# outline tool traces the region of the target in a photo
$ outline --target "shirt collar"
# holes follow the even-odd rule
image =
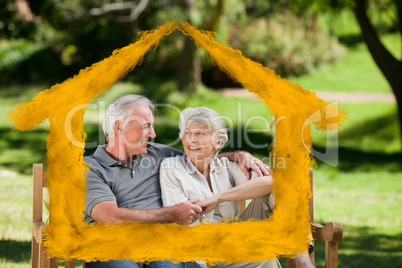
[[[98,146],[94,154],[95,157],[101,160],[102,160],[102,162],[109,166],[119,166],[132,169],[132,165],[121,160],[116,160],[109,155],[106,150],[106,145],[102,145]]]
[[[223,166],[222,165],[223,163],[216,157],[215,157],[211,159],[210,166],[210,173],[212,172],[221,173],[222,171]],[[184,157],[185,167],[186,171],[190,174],[192,174],[197,171],[197,169],[190,159],[186,154]]]
[[[185,170],[186,168],[187,173],[192,174],[197,171],[197,169],[193,163],[191,161],[187,155],[185,155],[184,158],[185,166]]]

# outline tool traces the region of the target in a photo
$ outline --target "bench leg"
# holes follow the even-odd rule
[[[338,266],[338,243],[335,243],[326,241],[325,244],[325,267],[328,268],[337,268]]]
[[[32,236],[31,254],[31,267],[34,268],[38,268],[39,266],[39,243],[37,243],[35,238],[36,237]]]
[[[40,245],[39,254],[39,262],[40,268],[57,268],[58,266],[58,262],[57,258],[50,258],[50,257],[48,253],[43,246],[44,245]]]

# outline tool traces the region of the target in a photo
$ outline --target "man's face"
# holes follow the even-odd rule
[[[156,136],[155,132],[153,128],[154,119],[152,113],[150,109],[147,105],[141,104],[137,104],[133,109],[131,115],[127,118],[125,122],[125,127],[123,123],[119,134],[124,144],[127,155],[136,154],[147,154],[147,148],[146,148],[149,138],[155,138]]]

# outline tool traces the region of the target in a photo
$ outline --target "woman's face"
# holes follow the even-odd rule
[[[197,161],[202,161],[207,158],[211,158],[213,155],[216,148],[219,148],[219,143],[214,142],[213,136],[210,130],[210,126],[202,126],[190,123],[187,123],[182,140],[183,147],[186,154],[195,165]]]

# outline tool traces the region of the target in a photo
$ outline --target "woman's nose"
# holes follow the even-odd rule
[[[191,134],[190,135],[190,141],[193,142],[197,142],[197,139],[195,134],[193,133]]]

